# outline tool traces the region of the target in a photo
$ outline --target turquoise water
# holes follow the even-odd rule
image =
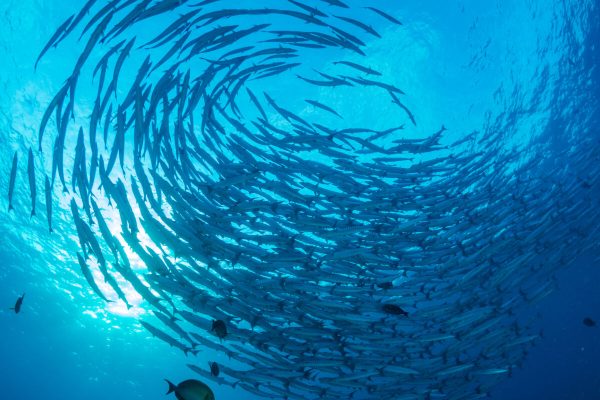
[[[294,70],[242,83],[258,95],[265,91],[280,106],[308,121],[336,129],[359,127],[382,130],[401,125],[405,128],[372,142],[389,150],[397,140],[421,140],[421,145],[443,125],[445,129],[434,152],[413,151],[414,159],[392,163],[401,169],[442,158],[447,169],[440,172],[425,167],[412,182],[399,184],[376,171],[357,208],[370,210],[368,226],[386,223],[387,206],[376,206],[379,194],[402,192],[407,197],[405,218],[423,214],[426,221],[468,216],[452,229],[439,229],[431,222],[418,264],[438,265],[422,277],[415,265],[399,267],[393,283],[420,291],[422,285],[455,304],[466,304],[443,314],[443,304],[404,292],[393,298],[410,311],[406,338],[392,342],[424,346],[417,338],[446,329],[454,334],[462,313],[493,313],[501,336],[458,340],[461,354],[455,364],[489,371],[484,379],[466,369],[446,376],[437,357],[421,353],[409,364],[434,383],[416,383],[404,373],[398,376],[396,393],[386,392],[391,384],[376,377],[357,378],[355,398],[426,398],[476,398],[477,378],[497,398],[600,399],[599,329],[581,324],[586,316],[600,322],[599,297],[596,291],[598,256],[599,149],[597,89],[598,6],[592,1],[463,1],[429,1],[376,6],[403,22],[399,26],[351,1],[347,10],[317,1],[307,3],[333,15],[351,17],[377,29],[380,39],[355,26],[348,30],[362,39],[365,56],[335,45],[321,49],[295,46]],[[151,50],[138,47],[192,6],[193,2],[128,27],[110,43],[96,45],[79,73],[73,112],[67,120],[64,158],[67,194],[57,175],[53,183],[52,235],[48,231],[43,175],[52,176],[56,121],[53,113],[38,151],[39,126],[49,105],[73,70],[88,38],[77,40],[84,25],[105,2],[99,1],[77,29],[35,64],[40,51],[64,20],[80,10],[85,2],[6,1],[1,4],[0,131],[3,138],[0,210],[1,241],[2,331],[3,396],[10,398],[164,398],[165,378],[177,382],[193,377],[210,383],[217,399],[256,398],[238,385],[231,387],[193,373],[187,363],[208,371],[208,361],[243,371],[249,367],[224,352],[232,348],[208,331],[201,334],[218,348],[199,345],[197,357],[171,347],[140,326],[139,319],[168,331],[150,312],[154,309],[115,267],[110,267],[131,307],[127,307],[103,278],[92,255],[89,260],[96,282],[112,302],[106,303],[93,292],[78,266],[76,253],[82,251],[69,202],[75,197],[80,215],[101,238],[97,226],[87,219],[82,193],[71,186],[79,126],[85,128],[85,164],[90,172],[92,142],[87,136],[99,82],[92,69],[111,46],[136,36],[136,44],[120,71],[113,104],[125,98],[148,54],[156,64],[166,49]],[[251,339],[258,334],[277,345],[295,328],[308,338],[319,324],[324,330],[355,314],[378,321],[372,293],[353,280],[341,297],[302,294],[302,284],[331,285],[331,277],[314,271],[282,267],[286,255],[269,256],[267,265],[241,262],[231,270],[233,241],[208,229],[221,223],[210,219],[205,231],[220,252],[190,244],[188,231],[176,215],[188,212],[182,200],[164,198],[162,210],[177,223],[168,227],[193,253],[143,225],[137,237],[141,244],[185,272],[192,258],[200,264],[212,257],[226,275],[197,268],[207,300],[206,310],[165,282],[148,279],[152,267],[125,238],[121,211],[110,202],[97,174],[91,193],[130,260],[131,269],[161,297],[173,299],[175,308],[214,318],[239,313],[240,322],[227,321],[229,328],[250,342],[244,350],[257,350]],[[294,153],[275,133],[268,143],[251,142],[250,154],[283,155],[277,166],[273,159],[261,159],[265,182],[287,182],[297,194],[269,189],[279,203],[294,207],[310,196],[315,183],[290,162],[289,153],[317,163],[324,170],[338,166],[339,178],[350,176],[384,155],[335,142],[345,153],[357,153],[355,164],[342,163],[319,142]],[[239,211],[211,211],[212,201],[228,204],[222,193],[252,200],[249,174],[234,147],[234,124],[228,124],[225,134],[205,133],[198,136],[203,148],[219,162],[193,164],[197,178],[207,184],[227,179],[238,192],[210,192],[197,215],[235,216],[234,232],[252,233],[255,216]],[[367,76],[333,63],[342,59],[380,71],[381,81],[403,90],[402,103],[411,113],[399,109],[382,88],[365,85],[334,87],[312,85],[301,78],[325,79],[314,71],[337,76]],[[139,177],[133,163],[140,158],[147,175],[154,168],[148,158],[136,154],[133,125],[126,136],[123,165],[117,157],[110,179],[123,179],[137,221],[147,220],[132,193],[131,176]],[[370,325],[352,321],[363,330],[374,353],[353,354],[359,362],[389,363],[387,356],[402,352],[381,342],[391,339],[389,329],[368,331]],[[216,27],[235,22],[246,28],[269,22],[269,29],[311,31],[314,26],[273,14],[236,17],[215,22]],[[259,33],[179,65],[181,88],[188,70],[192,81],[206,69],[205,61],[232,49],[264,42],[266,33]],[[347,241],[339,237],[323,245],[323,259],[331,261],[330,273],[345,258],[338,251],[362,246],[377,237],[350,231]],[[266,291],[292,306],[284,321],[274,305],[258,311],[274,331],[249,330],[248,309],[257,310]],[[500,344],[541,333],[534,346],[491,356],[488,364],[476,354],[482,344]],[[227,107],[218,120],[240,119],[248,129],[261,115],[248,97],[239,94],[239,115]],[[264,220],[288,219],[292,227],[267,245],[289,241],[298,231],[313,239],[306,221],[293,219],[283,207]],[[282,374],[260,361],[257,374],[247,373],[240,381],[253,385],[258,381],[280,382]],[[423,211],[418,190],[444,189],[458,205],[448,206],[439,199]],[[378,242],[384,255],[414,251],[412,244],[400,247],[406,238],[399,232]],[[33,149],[37,185],[36,216],[32,217],[26,157]],[[328,312],[322,324],[303,321],[301,301]],[[99,151],[108,162],[116,137],[112,129],[105,144],[102,123],[96,134]],[[16,151],[19,161],[13,202],[15,210],[7,212],[12,157]],[[294,128],[260,97],[273,125],[291,132]],[[487,274],[469,251],[503,260]],[[312,385],[346,387],[322,370],[319,378],[306,379]],[[293,9],[291,2],[262,0],[255,8]],[[153,88],[174,57],[143,81]],[[344,119],[303,101],[311,98],[338,111]],[[192,123],[200,133],[206,115],[200,105]],[[26,293],[21,314],[8,310],[20,294]],[[326,205],[307,202],[309,211],[327,217]],[[267,259],[254,245],[244,243],[243,252]],[[219,2],[206,5],[206,12],[240,4]],[[184,172],[179,172],[178,188],[190,192]],[[278,283],[282,276],[290,280],[289,297]],[[350,398],[353,388],[343,395],[324,392],[324,398]],[[295,390],[296,397],[315,398],[316,392]],[[344,186],[336,196],[347,200],[354,194]],[[383,274],[364,277],[378,283],[391,274]],[[340,379],[358,372],[339,367]],[[261,281],[253,280],[248,272],[260,268]],[[490,371],[514,364],[511,374]],[[449,260],[438,254],[448,247],[453,249]],[[417,230],[396,220],[402,232]],[[111,264],[108,245],[101,241],[104,255]],[[481,152],[482,166],[468,160]],[[523,321],[517,332],[509,327],[516,321]],[[473,140],[451,145],[472,133]],[[334,358],[333,353],[316,357],[321,361]],[[346,29],[347,22],[337,18],[335,24]],[[473,242],[476,250],[459,251]],[[187,323],[185,330],[201,332]],[[340,306],[348,315],[334,313]],[[331,181],[323,189],[335,190]],[[510,298],[514,305],[501,308]]]

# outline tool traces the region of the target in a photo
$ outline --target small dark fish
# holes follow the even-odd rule
[[[215,362],[209,362],[210,370],[212,376],[217,377],[219,376],[220,370],[218,364]]]
[[[215,332],[216,335],[221,339],[225,338],[227,335],[227,329],[224,321],[220,320],[213,320],[212,325],[211,331]]]
[[[592,319],[588,317],[587,317],[583,319],[583,324],[588,327],[593,327],[597,325],[595,321]]]
[[[18,298],[16,302],[14,307],[9,309],[16,311],[14,312],[18,314],[20,312],[25,294],[24,294]]]
[[[381,289],[385,289],[383,290],[392,289],[393,287],[393,283],[391,282],[382,282],[375,284]]]
[[[169,381],[165,380],[168,383],[169,387],[167,394],[174,393],[178,400],[214,400],[215,398],[213,393],[211,389],[205,384],[201,382],[196,380],[191,379],[182,382],[176,385]]]
[[[408,316],[408,313],[400,307],[396,305],[392,304],[385,304],[382,306],[382,310],[386,313],[394,315],[397,315]]]

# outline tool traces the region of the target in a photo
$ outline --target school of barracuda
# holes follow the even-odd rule
[[[58,196],[71,196],[71,212],[81,248],[75,257],[91,289],[103,300],[129,302],[122,286],[131,284],[153,311],[140,322],[150,333],[188,354],[210,349],[229,355],[231,365],[190,361],[189,367],[207,380],[240,388],[265,398],[292,399],[471,399],[485,397],[494,384],[509,377],[541,335],[516,317],[517,310],[546,296],[556,287],[552,273],[595,245],[594,235],[598,234],[599,142],[592,131],[548,158],[548,143],[543,137],[522,148],[505,146],[507,120],[492,121],[484,130],[444,145],[445,126],[421,139],[410,134],[419,120],[403,102],[404,91],[388,83],[376,68],[355,62],[365,55],[365,42],[381,36],[372,26],[348,16],[359,8],[393,27],[408,23],[366,2],[329,0],[248,2],[221,1],[153,0],[88,0],[80,11],[64,21],[42,51],[36,67],[47,53],[72,35],[82,41],[82,50],[72,72],[46,109],[39,131],[39,150],[52,157],[52,168],[43,179],[48,227],[52,233],[52,201]],[[265,79],[284,76],[297,83],[329,90],[375,91],[397,105],[399,125],[380,130],[350,126],[335,107],[313,99],[297,99],[315,112],[303,114],[282,106]],[[74,126],[78,83],[96,84],[94,107],[85,126]],[[304,67],[310,55],[324,52],[340,55],[326,72]],[[36,196],[35,147],[27,154],[32,216],[36,214]],[[15,154],[10,175],[9,202],[11,207],[20,158]],[[97,268],[113,291],[102,290],[93,277]],[[109,228],[107,215],[116,210],[121,231]],[[136,254],[148,270],[133,269],[128,254]],[[119,76],[125,68],[136,73],[130,80]],[[152,246],[140,240],[142,233],[150,239]]]

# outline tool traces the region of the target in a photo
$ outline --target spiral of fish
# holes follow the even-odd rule
[[[39,131],[39,149],[53,157],[46,181],[45,196],[71,196],[71,209],[81,248],[76,258],[90,286],[103,300],[129,302],[120,282],[132,286],[152,308],[157,320],[140,322],[151,333],[188,354],[206,348],[227,354],[233,362],[216,369],[190,364],[190,368],[206,378],[269,398],[471,399],[486,396],[491,386],[511,374],[539,336],[516,317],[516,311],[553,291],[552,273],[595,245],[599,180],[598,139],[593,134],[562,139],[562,148],[544,136],[521,148],[508,146],[507,120],[496,119],[480,132],[449,143],[444,125],[422,138],[415,133],[420,119],[407,105],[406,94],[375,67],[359,63],[380,35],[369,20],[402,30],[406,23],[373,2],[326,0],[255,1],[245,4],[231,0],[90,0],[55,31],[37,62],[70,37],[84,41],[72,72],[45,111]],[[85,125],[72,129],[81,85],[94,86],[93,109]],[[385,98],[395,106],[390,116],[360,110],[372,98]],[[356,102],[356,116],[336,110],[338,101]],[[66,143],[75,142],[73,165],[65,165]],[[98,268],[111,289],[100,288],[91,272]],[[139,271],[131,267],[131,256],[139,258],[147,270]],[[581,106],[590,100],[582,96],[565,100]],[[559,154],[569,165],[556,162]],[[109,227],[114,219],[121,230]]]

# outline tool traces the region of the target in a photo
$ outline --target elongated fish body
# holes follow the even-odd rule
[[[13,210],[13,206],[12,201],[14,190],[15,185],[18,160],[17,156],[17,152],[16,151],[13,157],[12,166],[10,176],[9,185],[8,198],[9,202],[9,206],[8,211]]]
[[[386,19],[391,22],[397,25],[402,25],[402,23],[398,20],[385,12],[374,7],[364,7],[378,14]]]
[[[334,62],[334,64],[340,64],[348,66],[370,75],[374,75],[381,76],[381,73],[378,72],[369,67],[365,67],[359,64],[347,61],[336,61],[338,62]]]
[[[78,251],[77,256],[78,262],[80,266],[83,275],[90,286],[95,293],[103,300],[107,302],[110,302],[103,293],[98,286],[93,277],[93,275],[86,262],[82,255]]]
[[[48,226],[49,232],[52,233],[53,232],[52,221],[52,188],[48,177],[46,174],[45,179],[45,194],[46,210]]]
[[[80,128],[77,141],[75,152],[75,157],[71,180],[72,184],[72,190],[75,191],[78,183],[78,179],[82,179],[86,180],[85,154],[84,135],[83,130],[84,129]],[[84,195],[80,193],[80,195]]]
[[[190,352],[195,355],[198,351],[192,349],[177,340],[170,335],[158,328],[144,321],[140,321],[140,324],[154,336],[162,340],[166,343],[173,347],[177,348],[184,352],[186,355]]]
[[[168,382],[169,388],[167,394],[174,393],[178,400],[214,400],[215,398],[213,393],[211,389],[205,384],[201,382],[196,380],[191,379],[182,382],[177,385],[175,385],[166,379],[167,384]]]
[[[340,114],[330,107],[323,104],[317,101],[307,99],[306,102],[314,106],[315,107],[322,109],[331,113],[341,118],[342,118]]]
[[[192,347],[195,347],[197,344],[191,338],[188,333],[177,324],[175,319],[167,316],[161,312],[153,311],[153,314],[172,330],[178,334],[184,339],[189,342]]]
[[[31,215],[32,217],[36,215],[35,210],[36,204],[37,190],[36,192],[35,170],[34,161],[32,149],[30,147],[28,158],[28,176],[30,189],[31,203]]]
[[[37,69],[38,64],[43,56],[51,47],[56,45],[60,38],[67,30],[67,29],[74,17],[72,16],[66,20],[55,32],[51,38],[42,50],[39,55],[34,65],[34,69]]]

